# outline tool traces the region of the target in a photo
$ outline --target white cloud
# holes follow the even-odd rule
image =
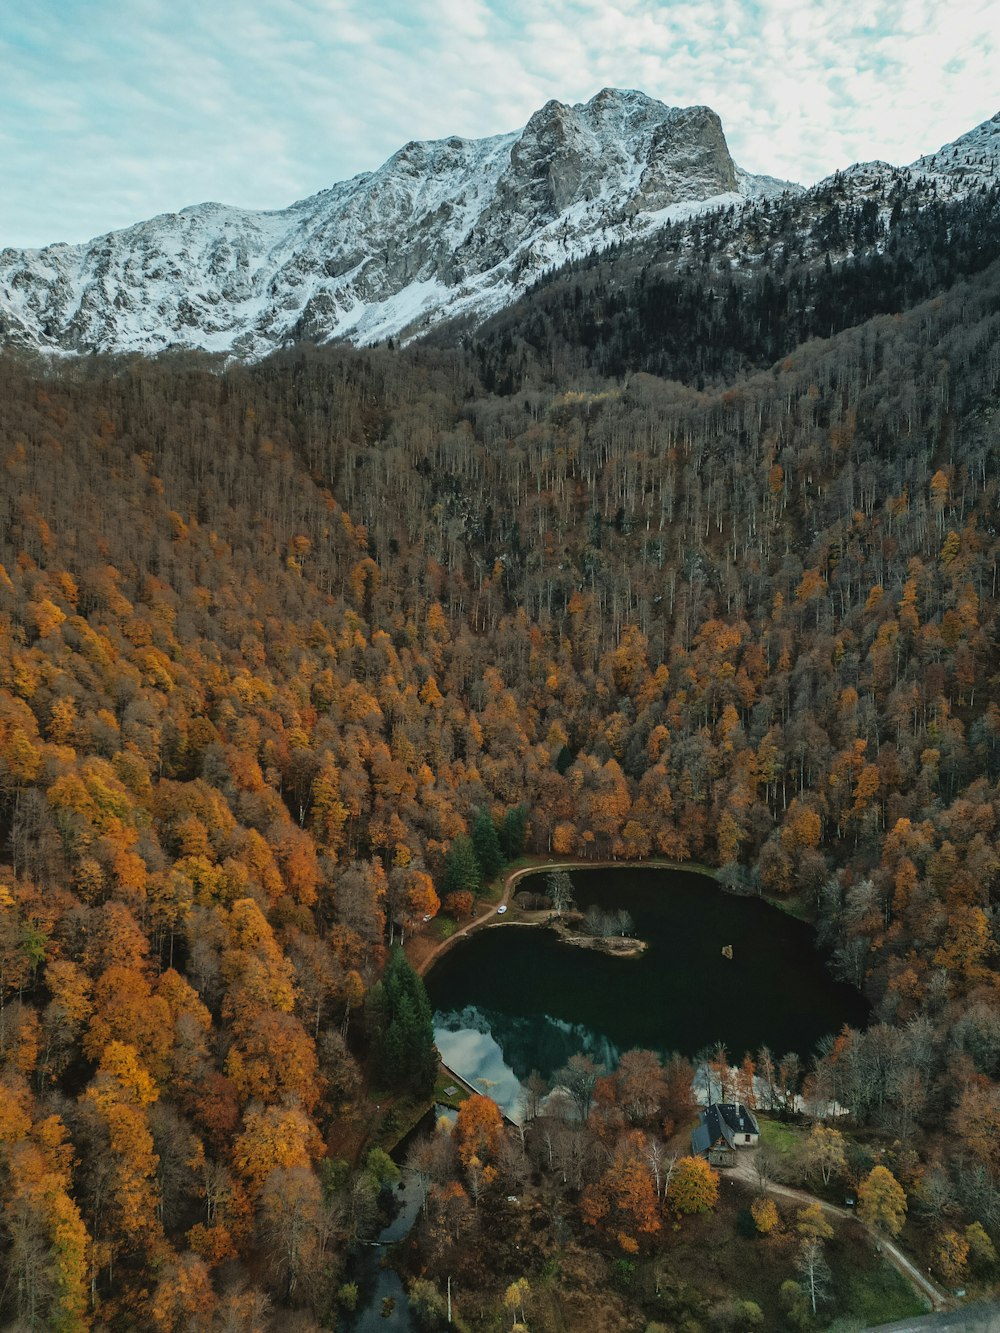
[[[379,163],[410,138],[494,134],[515,128],[550,97],[584,101],[606,84],[640,88],[672,104],[708,103],[721,114],[734,157],[747,168],[809,182],[855,160],[879,157],[905,163],[955,137],[998,110],[995,74],[1000,53],[992,0],[958,0],[949,8],[930,0],[872,0],[856,7],[823,0],[383,0],[147,0],[87,0],[73,28],[66,19],[73,0],[33,0],[33,5],[0,8],[0,122],[4,130],[5,186],[0,197],[0,244],[39,244],[55,238],[76,239],[209,197],[244,206],[277,207]]]

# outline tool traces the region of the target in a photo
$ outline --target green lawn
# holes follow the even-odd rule
[[[887,1261],[879,1265],[858,1271],[847,1278],[846,1288],[842,1293],[842,1304],[853,1318],[861,1320],[865,1326],[874,1326],[929,1313],[930,1306],[918,1296],[908,1281]]]
[[[460,1107],[461,1103],[469,1097],[468,1091],[454,1079],[452,1075],[443,1070],[439,1070],[434,1089],[433,1100],[436,1104],[444,1105],[456,1110]],[[449,1096],[444,1089],[453,1087],[457,1090]]]
[[[406,1097],[393,1102],[378,1115],[371,1144],[390,1153],[419,1122],[429,1108],[429,1104]],[[392,1094],[381,1094],[389,1098]],[[373,1092],[373,1096],[381,1095]]]
[[[451,1074],[439,1067],[432,1096],[426,1101],[415,1100],[409,1097],[394,1098],[390,1090],[372,1089],[368,1098],[382,1108],[373,1119],[373,1130],[371,1144],[391,1152],[396,1146],[419,1122],[436,1103],[456,1110],[470,1094]],[[451,1095],[445,1094],[445,1087],[456,1087],[455,1093]]]
[[[757,1117],[760,1130],[760,1143],[784,1157],[793,1155],[799,1151],[803,1142],[808,1136],[808,1132],[803,1126],[766,1117],[758,1113]]]

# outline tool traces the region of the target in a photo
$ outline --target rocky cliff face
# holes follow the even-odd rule
[[[732,162],[718,116],[708,108],[671,108],[641,93],[606,89],[584,105],[568,106],[552,100],[519,132],[476,141],[455,138],[406,145],[380,168],[277,212],[251,212],[208,203],[165,215],[81,245],[0,252],[0,338],[25,345],[70,351],[157,351],[174,344],[256,358],[293,340],[345,337],[361,343],[419,333],[441,318],[463,313],[484,318],[510,301],[546,268],[702,209],[780,193],[785,184],[742,174]]]
[[[391,335],[417,337],[441,319],[463,315],[480,322],[518,297],[542,272],[616,242],[639,240],[665,225],[715,208],[733,205],[731,263],[755,263],[753,209],[799,186],[745,173],[733,163],[718,116],[707,107],[671,108],[639,92],[605,89],[587,103],[571,106],[550,100],[519,132],[478,140],[457,138],[406,145],[378,168],[280,211],[254,212],[208,203],[165,215],[81,245],[0,251],[0,340],[55,351],[157,352],[171,346],[194,347],[253,359],[296,340],[374,342]],[[1000,156],[1000,116],[905,169],[874,162],[851,167],[837,176],[838,190],[888,211],[891,190],[904,186],[952,199],[996,180]],[[801,198],[801,227],[809,230],[813,195],[820,207],[825,181]]]

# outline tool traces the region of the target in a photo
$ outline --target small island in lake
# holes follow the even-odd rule
[[[536,923],[548,926],[565,943],[617,957],[632,958],[640,956],[647,948],[647,942],[634,935],[634,920],[625,908],[611,909],[593,904],[584,911],[576,909],[572,878],[565,870],[550,872],[545,878],[546,893],[523,891],[517,895],[517,904],[523,911],[540,913]],[[540,916],[544,911],[551,913],[545,920]]]
[[[595,933],[584,913],[571,912],[548,923],[562,942],[582,948],[589,949],[620,958],[635,958],[644,953],[648,946],[647,941],[624,932],[608,933]]]

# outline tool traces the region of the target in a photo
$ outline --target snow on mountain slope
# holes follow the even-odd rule
[[[155,351],[185,345],[254,359],[294,340],[344,337],[365,344],[393,335],[413,336],[441,318],[468,313],[481,319],[507,304],[546,269],[615,241],[629,239],[708,208],[768,198],[799,187],[746,173],[733,164],[718,116],[707,107],[671,108],[637,91],[604,90],[584,105],[545,104],[521,131],[475,141],[457,138],[405,145],[382,166],[277,212],[254,212],[207,203],[158,217],[81,245],[0,251],[0,339],[52,350]]]
[[[888,217],[894,191],[906,186],[930,197],[955,199],[996,180],[1000,160],[1000,115],[908,167],[859,163],[804,192],[797,185],[747,173],[733,163],[718,116],[707,107],[671,108],[637,91],[605,89],[587,103],[570,106],[551,100],[520,131],[479,140],[453,138],[405,145],[376,171],[355,177],[281,211],[255,212],[208,203],[167,214],[80,245],[0,251],[0,340],[55,351],[152,352],[185,345],[253,359],[297,340],[374,342],[389,336],[416,337],[441,319],[465,315],[479,322],[513,301],[546,270],[616,242],[634,242],[713,208],[736,207],[727,224],[731,265],[754,262],[754,209],[791,194],[806,230],[823,214],[831,190],[844,199],[873,203]]]
[[[863,196],[885,195],[892,186],[905,183],[908,187],[932,186],[938,198],[960,198],[983,185],[994,185],[1000,173],[1000,112],[998,114],[934,153],[924,155],[908,166],[899,167],[882,161],[856,163],[837,174],[842,182],[847,182],[856,194]],[[834,178],[819,182],[815,189],[820,190]]]
[[[911,165],[911,170],[919,173],[946,177],[951,183],[953,190],[966,191],[983,183],[994,184],[1000,171],[1000,113],[991,118],[951,143],[945,145],[935,153],[923,156]]]

